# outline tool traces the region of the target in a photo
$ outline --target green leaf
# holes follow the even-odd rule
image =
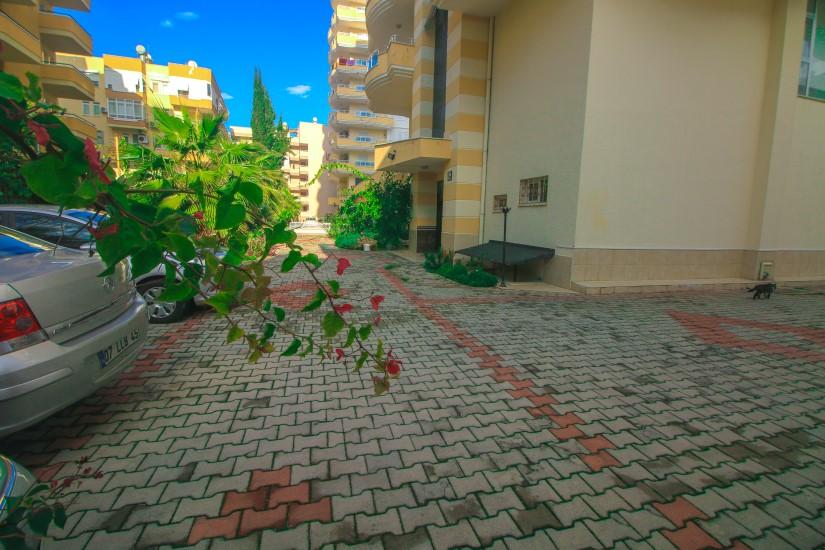
[[[62,529],[65,525],[67,520],[67,514],[65,509],[61,503],[54,504],[54,522],[57,527]]]
[[[295,355],[301,346],[301,340],[295,338],[290,344],[282,353],[281,356],[291,356]]]
[[[345,322],[341,316],[334,312],[328,312],[322,320],[321,324],[324,334],[328,338],[334,338],[345,326]]]
[[[159,202],[158,207],[160,209],[178,210],[180,207],[185,197],[183,194],[173,194],[165,197]]]
[[[366,352],[362,352],[360,356],[356,362],[355,369],[357,371],[361,369],[364,365],[368,357],[368,353]]]
[[[196,256],[196,250],[194,244],[188,237],[178,234],[170,233],[166,235],[166,239],[172,252],[174,252],[178,259],[183,262],[191,262]]]
[[[197,289],[184,282],[185,283],[176,283],[171,285],[167,285],[164,291],[157,299],[160,301],[179,302],[186,301],[193,298],[198,293]]]
[[[316,254],[311,253],[303,256],[302,261],[311,264],[317,268],[323,264]]]
[[[49,525],[51,523],[53,516],[53,511],[49,508],[42,508],[31,513],[28,518],[28,525],[35,534],[45,536]]]
[[[244,335],[244,330],[237,326],[238,325],[233,325],[229,330],[227,337],[227,343],[231,343],[241,339]]]
[[[46,155],[35,160],[27,162],[21,166],[20,170],[32,192],[33,192],[47,202],[64,206],[71,204],[78,182],[78,174],[68,169],[63,161],[57,155]]]
[[[279,307],[276,306],[272,308],[273,315],[274,314],[278,322],[282,322],[285,318],[285,310]]]
[[[323,290],[317,289],[312,301],[305,306],[301,311],[307,312],[315,310],[319,308],[323,304],[327,297]]]
[[[274,323],[269,322],[264,325],[264,329],[262,339],[267,340],[271,338],[274,335],[276,327]]]
[[[215,230],[233,229],[239,226],[244,220],[246,215],[246,211],[242,204],[234,201],[231,197],[223,197],[218,201],[216,209]]]
[[[260,206],[263,202],[264,197],[262,188],[256,183],[249,181],[241,181],[237,189],[238,193],[255,206]]]
[[[256,350],[251,353],[248,360],[250,364],[255,363],[259,360],[262,355],[261,351],[256,349]]]
[[[340,285],[339,281],[335,280],[327,280],[326,283],[332,291],[333,295],[336,296],[338,295],[340,289]]]
[[[296,250],[291,250],[282,264],[281,268],[281,272],[285,273],[291,271],[295,266],[300,261],[302,256],[300,252]]]
[[[353,325],[351,328],[350,326],[348,333],[347,338],[343,346],[344,348],[348,348],[354,343],[356,335],[357,330]]]
[[[358,333],[359,337],[362,341],[368,339],[371,333],[372,329],[372,325],[368,324],[364,324],[359,330]]]
[[[271,299],[266,299],[263,304],[262,309],[263,307],[263,311],[268,312],[270,311],[272,307],[272,303]]]
[[[219,292],[208,299],[206,303],[212,306],[217,313],[224,315],[228,314],[235,299],[235,295],[230,292]]]
[[[0,97],[19,102],[23,101],[24,97],[24,93],[22,84],[18,78],[8,73],[0,72]]]
[[[312,352],[314,345],[313,335],[310,335],[307,340],[307,345],[305,349],[300,355],[302,358],[307,356],[312,353]]]
[[[132,277],[136,278],[151,271],[163,261],[162,249],[154,244],[150,244],[149,246],[138,252],[131,257],[131,263]]]

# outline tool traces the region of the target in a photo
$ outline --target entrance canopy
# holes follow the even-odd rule
[[[514,243],[491,240],[484,244],[479,245],[456,251],[456,254],[464,255],[482,260],[493,262],[501,265],[514,266],[538,259],[550,259],[556,254],[554,249]]]

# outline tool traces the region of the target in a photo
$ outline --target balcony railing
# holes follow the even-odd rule
[[[375,50],[371,55],[368,60],[368,70],[372,68],[377,65],[379,56],[384,53],[388,51],[388,50],[392,44],[400,44],[408,46],[414,46],[414,40],[407,40],[403,39],[397,35],[392,35],[386,47],[379,49]]]

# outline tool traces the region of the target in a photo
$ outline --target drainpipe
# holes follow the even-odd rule
[[[488,44],[485,107],[485,124],[483,140],[483,150],[481,182],[480,228],[479,239],[479,244],[483,244],[486,218],[486,201],[487,191],[486,187],[488,163],[489,136],[491,105],[492,58],[493,52],[495,17],[491,17],[490,20],[488,34]]]

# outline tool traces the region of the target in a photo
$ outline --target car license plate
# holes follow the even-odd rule
[[[140,336],[140,331],[136,329],[120,337],[113,343],[107,347],[97,352],[99,363],[101,369],[105,368],[126,350],[138,341]]]

